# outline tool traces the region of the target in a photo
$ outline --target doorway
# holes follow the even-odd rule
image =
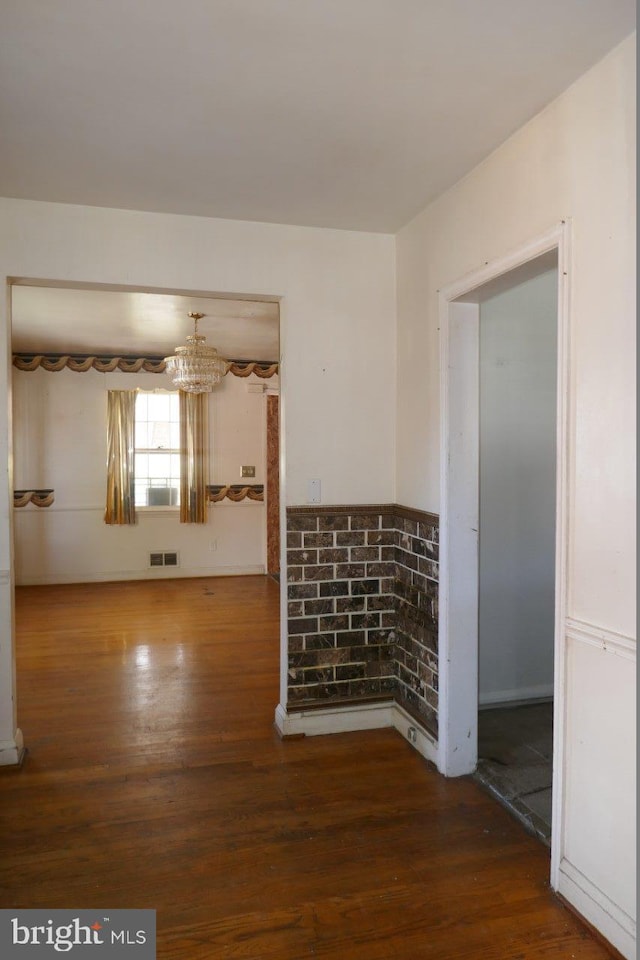
[[[14,475],[16,487],[27,490],[50,489],[52,502],[46,510],[27,505],[14,513],[15,579],[19,585],[262,574],[267,572],[267,529],[265,495],[267,467],[266,406],[278,391],[279,305],[276,301],[170,291],[23,281],[11,285],[12,347],[17,367],[13,370]],[[140,430],[141,444],[135,457],[137,523],[116,528],[104,524],[106,437],[106,396],[108,390],[136,390],[151,397],[173,388],[161,362],[190,332],[190,310],[202,316],[201,331],[229,362],[229,372],[208,397],[208,500],[205,524],[180,524],[175,498],[160,500],[157,493],[177,492],[177,455],[171,455],[169,424],[154,421]],[[277,462],[278,429],[277,408],[272,436]],[[278,484],[271,495],[277,506]],[[171,483],[163,474],[174,471]]]
[[[564,680],[561,624],[564,620],[566,517],[566,409],[568,357],[568,228],[564,223],[510,255],[486,266],[441,292],[441,554],[439,652],[442,675],[440,717],[439,770],[450,777],[475,772],[478,762],[479,707],[512,707],[530,699],[554,700],[552,848],[552,884],[557,867],[555,855],[560,823],[563,730],[562,719]],[[551,502],[552,529],[546,533],[547,561],[535,561],[545,570],[547,603],[544,628],[548,658],[542,672],[535,673],[529,656],[532,647],[529,629],[524,630],[523,653],[516,653],[513,643],[507,652],[481,650],[482,639],[497,628],[491,617],[497,604],[491,602],[492,568],[481,564],[483,549],[491,546],[486,508],[484,518],[485,536],[482,540],[481,489],[500,494],[493,510],[505,509],[505,479],[498,460],[481,440],[481,307],[554,271],[557,329],[551,331],[556,350],[551,365],[556,390],[551,400],[551,419],[546,421],[546,437],[555,454],[555,463],[545,468],[551,477],[551,494],[547,484],[547,508]],[[527,485],[507,494],[515,499],[510,532],[518,533],[528,509]],[[490,361],[498,372],[514,377],[519,364],[520,380],[524,367],[502,351]],[[526,606],[511,611],[502,632],[513,637],[513,623],[529,619],[532,611]],[[503,402],[503,413],[512,419],[512,430],[521,430],[522,414]],[[507,609],[516,588],[502,583]],[[520,536],[517,549],[526,553],[526,537]],[[533,453],[531,439],[522,446],[525,454]],[[518,465],[527,478],[527,464]],[[521,564],[518,575],[527,582]],[[505,386],[498,381],[497,397]]]
[[[243,579],[233,597],[251,593],[252,609],[272,607],[279,590],[266,576],[266,407],[269,393],[278,395],[279,301],[273,297],[242,299],[205,293],[24,279],[10,284],[10,317],[7,348],[18,358],[7,392],[13,411],[14,440],[12,462],[16,486],[37,494],[50,487],[48,503],[17,502],[10,529],[12,571],[8,579],[10,607],[15,608],[14,571],[17,589],[58,589],[61,600],[70,594],[60,584],[84,584],[88,597],[92,585],[105,586],[117,581],[119,594],[133,599],[155,585],[160,604],[196,584],[211,609],[212,630],[218,618],[214,607],[233,584],[216,582],[215,597],[209,578]],[[202,525],[182,525],[172,503],[138,510],[138,524],[116,527],[104,525],[106,389],[165,391],[169,383],[156,364],[185,338],[185,319],[191,310],[208,314],[211,328],[208,332],[231,366],[221,391],[211,398],[209,446],[211,457],[208,522]],[[170,644],[175,653],[176,674],[189,684],[178,641]],[[129,631],[130,646],[138,649],[143,666],[149,650]],[[251,608],[243,598],[231,614],[238,619]],[[18,760],[23,756],[20,730],[11,749]],[[75,606],[60,611],[76,629]],[[277,691],[278,656],[269,661]],[[272,439],[277,449],[279,434],[277,406]],[[12,681],[22,697],[25,673]],[[251,480],[240,483],[248,463]],[[18,640],[13,632],[13,664]],[[271,494],[277,502],[279,485]]]
[[[555,547],[557,309],[557,265],[547,255],[531,263],[529,273],[537,266],[539,273],[520,280],[516,277],[510,288],[488,295],[479,290],[479,522],[478,595],[479,702],[477,779],[538,837],[548,843],[551,835],[553,658],[554,627]]]

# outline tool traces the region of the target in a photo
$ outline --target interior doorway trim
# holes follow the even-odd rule
[[[509,285],[508,274],[548,253],[558,252],[558,329],[556,443],[556,493],[553,788],[551,884],[557,886],[562,835],[565,673],[565,624],[567,605],[568,486],[568,452],[570,440],[570,300],[570,221],[563,220],[541,235],[439,291],[440,344],[441,470],[439,634],[440,679],[438,768],[446,777],[473,773],[477,763],[478,668],[478,473],[479,439],[478,393],[479,381],[479,289],[490,283]]]
[[[282,568],[286,546],[285,530],[286,478],[285,442],[282,417],[285,403],[285,393],[282,358],[285,352],[286,334],[282,311],[283,296],[257,293],[242,294],[201,288],[153,286],[133,283],[107,283],[66,279],[45,279],[44,271],[39,277],[35,270],[21,275],[4,275],[5,294],[4,303],[0,303],[0,397],[4,397],[6,414],[0,417],[0,455],[6,458],[6,483],[0,484],[0,517],[4,516],[8,535],[0,540],[0,766],[19,766],[25,753],[23,733],[17,726],[18,716],[16,665],[14,532],[12,406],[13,347],[12,290],[14,286],[117,292],[147,293],[198,298],[270,303],[279,304],[278,397],[279,470],[280,562]],[[287,630],[287,578],[280,585],[280,611],[281,635],[285,640],[281,641],[279,667],[281,688],[286,692],[287,670],[286,642]],[[263,379],[265,398],[274,388]],[[245,568],[246,573],[266,573],[266,563],[263,570]],[[266,520],[262,535],[266,562]]]

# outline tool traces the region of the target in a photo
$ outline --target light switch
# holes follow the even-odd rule
[[[241,478],[255,478],[256,473],[255,472],[255,466],[241,466]]]
[[[308,482],[308,492],[307,503],[321,503],[321,483],[320,479],[310,479]]]

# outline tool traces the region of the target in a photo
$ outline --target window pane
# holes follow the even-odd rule
[[[179,486],[174,484],[170,480],[166,479],[145,479],[137,480],[135,484],[135,504],[142,507],[151,506],[179,506]]]
[[[165,394],[148,394],[148,416],[149,420],[163,420],[168,421],[170,418],[170,397]]]
[[[149,476],[153,478],[169,478],[171,469],[171,455],[167,454],[161,454],[151,453],[149,456]]]
[[[136,453],[135,458],[135,463],[134,467],[136,483],[138,479],[145,480],[145,483],[149,475],[149,469],[148,462],[149,458],[147,454]]]
[[[137,420],[135,426],[135,443],[136,447],[145,448],[149,446],[148,433],[148,425],[146,421]]]
[[[136,479],[134,487],[135,493],[135,506],[148,506],[147,485],[147,480],[142,480]]]
[[[170,425],[168,421],[153,421],[150,425],[151,428],[148,446],[156,449],[160,448],[167,449],[171,446],[171,436]]]
[[[177,505],[177,489],[169,486],[157,486],[149,488],[148,495],[148,502],[149,506],[172,506]]]
[[[173,506],[179,503],[180,458],[179,453],[179,396],[177,392],[155,393],[140,392],[136,397],[135,462],[135,500],[137,506]]]
[[[148,407],[147,404],[147,393],[138,393],[136,397],[135,412],[136,419],[146,420]]]

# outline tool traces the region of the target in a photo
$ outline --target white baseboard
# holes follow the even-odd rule
[[[17,729],[14,738],[5,740],[0,740],[0,766],[18,765],[21,761],[24,750],[23,736],[21,730]]]
[[[628,960],[636,960],[636,923],[629,915],[614,903],[567,859],[563,858],[560,863],[557,892],[563,897]]]
[[[21,576],[16,582],[16,586],[49,585],[147,580],[252,575],[265,575],[266,569],[264,565],[238,566],[228,566],[186,568],[182,567],[161,567],[157,568],[126,571],[119,570],[99,572],[95,573],[83,571],[65,574],[51,574],[40,577]]]
[[[282,737],[303,735],[308,736],[322,735],[388,727],[393,725],[391,714],[394,704],[393,700],[388,702],[338,707],[330,707],[306,711],[288,712],[281,703],[276,709],[275,718],[276,728]]]
[[[393,726],[417,751],[424,758],[437,766],[438,754],[438,741],[423,727],[400,705],[395,702],[393,712]]]
[[[479,707],[496,706],[500,704],[506,704],[530,700],[545,700],[552,699],[554,691],[553,683],[534,686],[495,691],[488,693],[480,693],[479,698]]]
[[[402,707],[393,701],[386,702],[320,709],[309,711],[287,711],[280,703],[276,709],[275,724],[280,736],[315,736],[391,727],[395,729],[426,759],[435,764],[437,759],[437,741]]]

